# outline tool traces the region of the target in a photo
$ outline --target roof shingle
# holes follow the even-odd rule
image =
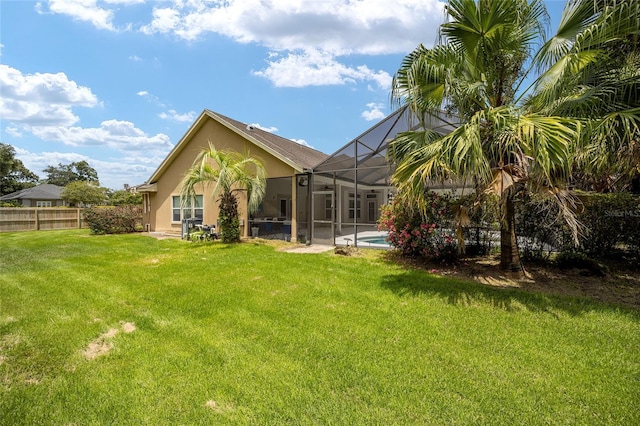
[[[312,148],[244,123],[225,116],[221,114],[206,110],[207,115],[214,116],[230,125],[243,134],[253,138],[276,152],[281,156],[298,165],[302,168],[310,169],[326,159],[328,155]]]
[[[30,199],[45,200],[57,200],[61,199],[61,192],[63,188],[59,186],[51,184],[44,184],[14,192],[0,197],[0,200]]]

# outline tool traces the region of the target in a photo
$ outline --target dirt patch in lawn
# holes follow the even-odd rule
[[[422,269],[434,274],[474,281],[488,286],[504,288],[519,288],[527,291],[558,295],[588,298],[611,304],[640,310],[640,269],[627,264],[615,264],[609,265],[609,269],[602,274],[595,274],[591,271],[577,268],[571,269],[562,269],[550,264],[525,264],[525,276],[521,278],[515,278],[499,270],[499,258],[494,256],[465,259],[454,265],[446,265],[408,260],[404,260],[392,252],[387,252],[384,257],[395,262],[404,263],[416,268]]]
[[[210,400],[205,403],[205,407],[219,414],[221,414],[225,412],[233,411],[233,407],[229,404],[216,402],[215,400]]]
[[[284,251],[291,253],[309,253],[313,254],[322,253],[334,250],[334,247],[329,245],[321,245],[317,244],[311,245],[305,245],[297,244],[290,247],[286,246],[279,250]]]
[[[91,360],[108,353],[114,346],[113,340],[117,335],[121,331],[128,334],[134,332],[136,328],[134,323],[121,321],[119,328],[111,328],[106,332],[102,334],[97,338],[88,344],[86,348],[82,350],[82,354],[87,360]]]
[[[134,323],[128,322],[121,322],[121,327],[123,332],[128,334],[134,332],[136,329],[136,327]]]
[[[113,345],[111,341],[118,333],[118,329],[112,328],[106,332],[102,334],[96,339],[89,343],[89,344],[82,352],[86,359],[91,360],[99,356],[103,355],[107,353],[112,349]]]

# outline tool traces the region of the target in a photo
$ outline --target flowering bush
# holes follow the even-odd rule
[[[388,242],[394,247],[400,250],[403,256],[432,258],[439,261],[451,263],[457,259],[457,241],[452,230],[447,227],[451,214],[447,207],[450,201],[448,196],[439,195],[430,191],[427,195],[427,202],[424,211],[411,205],[402,197],[397,197],[389,204],[382,207],[381,216],[378,222],[378,229],[388,232]]]

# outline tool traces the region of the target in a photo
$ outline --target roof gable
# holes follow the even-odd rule
[[[241,136],[248,141],[270,153],[299,172],[309,169],[328,157],[326,154],[293,141],[211,111],[205,109],[188,130],[178,143],[163,161],[147,182],[152,183],[156,182],[175,158],[183,149],[207,120],[212,119]]]

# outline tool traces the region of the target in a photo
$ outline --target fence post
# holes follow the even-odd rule
[[[77,225],[78,229],[81,229],[81,225],[80,210],[79,208],[76,209],[77,213]]]
[[[40,230],[39,217],[39,209],[37,208],[35,208],[35,230]]]

